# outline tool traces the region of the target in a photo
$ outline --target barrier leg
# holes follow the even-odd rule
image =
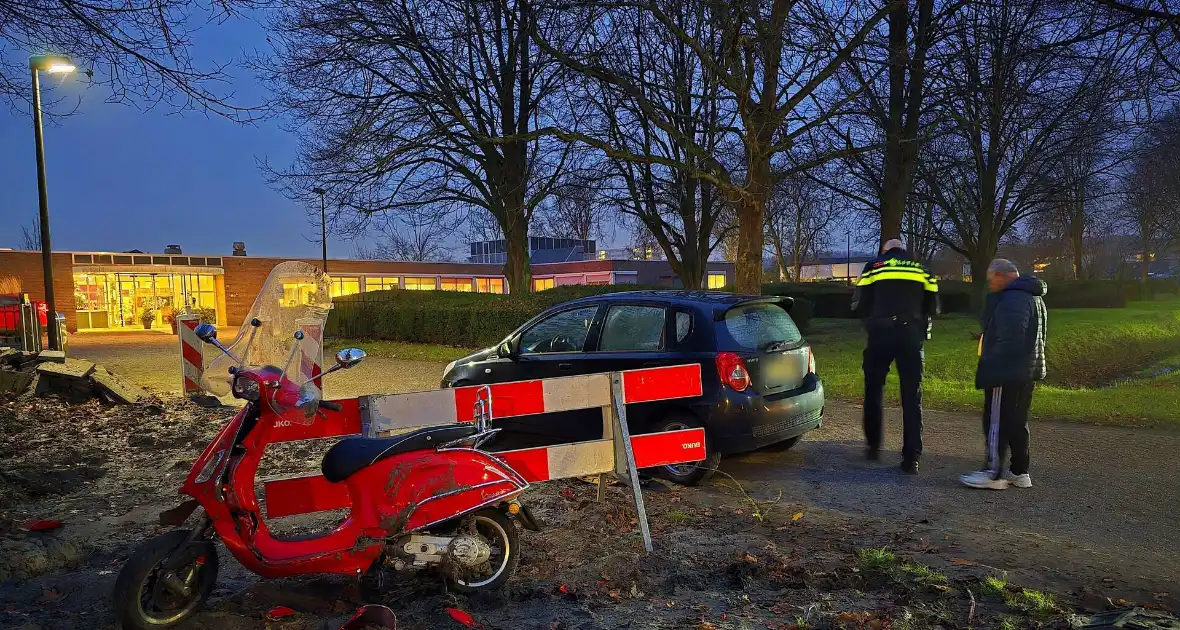
[[[645,550],[649,553],[653,551],[653,547],[651,535],[637,469],[635,462],[634,452],[626,419],[624,388],[621,374],[616,372],[611,374],[611,386],[617,444],[621,441],[623,445],[624,459],[615,458],[618,467],[625,466],[630,479],[637,513],[637,517],[644,543]]]
[[[196,336],[195,330],[200,322],[198,316],[191,314],[182,314],[177,316],[177,326],[180,349],[180,368],[182,380],[182,391],[185,396],[194,396],[204,393],[201,384],[203,373],[203,359],[202,342]]]

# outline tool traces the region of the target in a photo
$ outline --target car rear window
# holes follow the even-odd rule
[[[802,335],[788,313],[779,304],[769,303],[752,303],[733,307],[726,314],[723,322],[717,327],[718,345],[720,350],[736,351],[761,351],[774,342],[796,343],[802,339]]]

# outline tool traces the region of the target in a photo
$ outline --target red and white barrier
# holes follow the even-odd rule
[[[596,408],[604,410],[603,439],[494,453],[531,483],[612,473],[631,475],[645,543],[651,548],[636,469],[701,461],[706,458],[704,429],[694,429],[630,436],[627,428],[625,405],[700,396],[702,392],[700,365],[692,364],[612,373],[497,384],[489,386],[491,423],[502,418]],[[476,401],[482,385],[436,391],[363,397],[339,402],[344,410],[326,413],[324,418],[310,425],[293,424],[277,427],[273,441],[288,441],[359,434],[374,436],[429,426],[473,422]],[[267,516],[273,518],[349,507],[349,497],[344,483],[329,483],[320,475],[271,480],[264,484]]]
[[[309,381],[317,377],[322,373],[323,359],[323,346],[322,323],[317,320],[301,320],[297,322],[299,329],[303,334],[302,338],[298,341],[299,349],[299,373],[301,377],[300,382]],[[322,396],[322,383],[318,381],[312,382]]]
[[[182,390],[185,395],[200,394],[203,390],[200,384],[203,374],[203,360],[202,343],[194,331],[200,322],[198,315],[184,314],[177,316],[177,328],[180,346],[182,383]]]

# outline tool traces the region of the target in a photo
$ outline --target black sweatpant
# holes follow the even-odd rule
[[[1003,465],[1007,451],[1011,452],[1011,473],[1018,475],[1028,473],[1030,461],[1029,445],[1030,439],[1028,420],[1034,387],[1032,382],[1016,382],[985,390],[985,402],[983,418],[983,426],[987,449],[987,470],[994,472],[997,479],[1001,477],[1004,469]]]
[[[921,390],[924,367],[924,354],[923,347],[925,330],[911,330],[905,325],[892,330],[870,332],[867,346],[864,352],[862,366],[865,383],[863,421],[866,443],[869,448],[880,449],[883,439],[883,402],[885,381],[891,365],[896,362],[899,377],[903,412],[903,459],[909,461],[919,461],[922,453],[922,394]]]

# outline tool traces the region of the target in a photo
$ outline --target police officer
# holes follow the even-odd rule
[[[924,367],[923,345],[929,335],[932,317],[939,312],[937,279],[905,250],[901,240],[891,239],[885,243],[880,256],[865,265],[854,292],[853,309],[864,325],[868,338],[862,365],[865,382],[863,422],[867,448],[865,457],[871,461],[878,460],[883,437],[883,400],[885,380],[892,363],[896,362],[900,381],[904,428],[902,472],[917,474],[922,448],[921,385]]]

